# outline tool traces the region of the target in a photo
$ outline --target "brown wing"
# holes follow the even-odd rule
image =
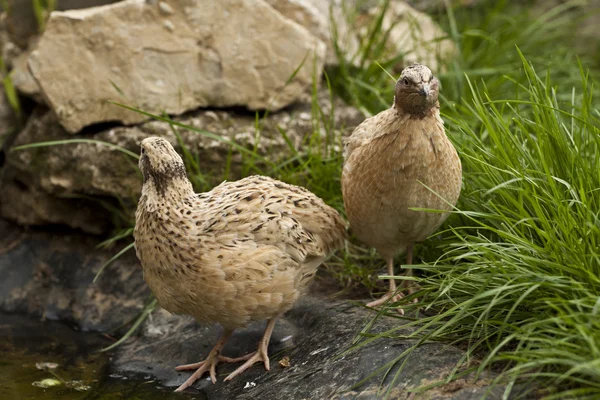
[[[200,228],[215,231],[227,231],[229,235],[236,234],[238,240],[252,240],[260,244],[276,246],[285,251],[301,264],[308,258],[325,257],[334,250],[342,247],[346,235],[344,222],[336,211],[327,205],[319,198],[306,189],[261,176],[252,176],[236,182],[225,182],[210,192],[210,197],[204,200],[214,215]]]

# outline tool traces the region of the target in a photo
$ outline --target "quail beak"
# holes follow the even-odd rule
[[[430,84],[428,83],[424,83],[420,91],[418,92],[422,95],[426,97],[429,97],[430,93]]]

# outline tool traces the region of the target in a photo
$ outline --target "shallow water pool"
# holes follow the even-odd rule
[[[204,395],[174,394],[171,389],[162,387],[150,375],[135,377],[125,377],[111,372],[108,366],[110,355],[96,351],[110,343],[99,334],[78,332],[62,323],[48,321],[44,322],[25,316],[0,314],[0,399],[22,400],[39,399],[62,399],[66,400],[87,399],[109,400],[124,399],[132,400],[175,399],[190,399],[205,400]]]

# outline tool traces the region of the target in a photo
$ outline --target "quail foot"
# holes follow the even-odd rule
[[[182,391],[207,372],[214,384],[217,363],[246,362],[225,379],[235,377],[259,361],[269,370],[268,345],[277,317],[288,311],[307,288],[319,266],[329,254],[343,246],[346,233],[345,224],[337,212],[308,190],[261,176],[253,176],[234,182],[225,182],[206,193],[195,193],[187,176],[183,161],[167,140],[152,136],[142,141],[139,165],[144,181],[136,214],[135,239],[136,253],[142,264],[145,280],[163,308],[173,313],[190,315],[202,323],[218,323],[224,328],[223,334],[205,360],[198,363],[179,366],[177,370],[196,370],[176,391]],[[220,353],[234,329],[245,327],[250,321],[267,320],[266,329],[256,352],[237,358],[225,357]]]
[[[351,228],[358,239],[377,250],[385,260],[389,275],[394,276],[394,256],[406,252],[406,265],[412,264],[413,244],[423,241],[443,223],[459,198],[462,182],[461,162],[455,149],[446,135],[439,111],[439,83],[427,66],[415,64],[403,70],[396,84],[393,106],[368,119],[357,127],[345,143],[342,187],[344,204]],[[395,280],[390,278],[388,293],[367,305],[372,307],[397,300],[404,295],[397,291]],[[415,287],[405,280],[403,287],[411,294]],[[414,208],[440,210],[445,212],[433,212],[410,210]],[[410,278],[412,270],[408,269],[406,275]]]

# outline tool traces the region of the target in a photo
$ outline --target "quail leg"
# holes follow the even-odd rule
[[[276,322],[276,318],[268,320],[263,336],[259,342],[257,351],[254,352],[240,358],[248,359],[245,363],[234,371],[223,380],[228,381],[239,375],[249,368],[254,364],[258,362],[263,362],[266,370],[270,370],[270,363],[268,355],[268,347],[273,330]]]
[[[400,292],[396,293],[396,283],[394,279],[389,279],[389,290],[385,295],[378,299],[367,304],[368,307],[375,307],[388,302],[392,303],[398,301],[405,296]],[[408,291],[409,294],[414,293],[418,288],[414,282],[407,281],[403,281],[401,286]],[[413,246],[412,244],[407,247],[406,261],[407,266],[412,264],[412,254]],[[393,267],[393,258],[387,259],[388,271],[389,276],[393,276],[394,272]],[[410,268],[406,273],[406,277],[411,277],[414,273]],[[404,315],[404,310],[401,308],[396,308],[401,315]],[[413,302],[418,302],[416,298]]]
[[[402,288],[406,289],[409,295],[414,293],[419,290],[419,286],[413,281],[406,280],[402,282]],[[407,266],[412,264],[412,255],[413,245],[411,245],[407,248],[406,261]],[[405,276],[409,277],[413,277],[413,269],[408,269]],[[418,298],[413,299],[413,303],[418,303]]]
[[[234,363],[246,360],[248,357],[231,358],[222,356],[220,354],[223,347],[234,331],[230,329],[226,329],[213,348],[205,360],[197,363],[182,365],[176,367],[176,371],[196,370],[184,383],[175,390],[175,392],[180,392],[190,386],[206,372],[209,372],[212,383],[216,383],[216,365],[220,362]]]
[[[396,283],[394,279],[389,279],[389,289],[387,293],[380,298],[371,302],[366,305],[369,307],[376,307],[389,301],[391,303],[398,301],[403,297],[402,292],[396,293]],[[392,277],[394,273],[393,266],[393,257],[386,260],[388,268],[388,275]],[[403,315],[404,311],[399,307],[398,312]]]

